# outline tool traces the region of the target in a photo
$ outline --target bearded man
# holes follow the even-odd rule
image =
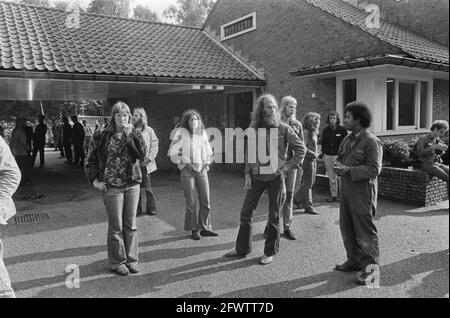
[[[263,94],[256,101],[256,107],[253,113],[249,131],[254,130],[254,141],[250,135],[245,172],[245,186],[247,193],[241,211],[241,222],[234,250],[224,256],[233,257],[245,256],[251,252],[252,246],[252,216],[263,193],[267,190],[269,198],[269,217],[264,235],[266,239],[263,258],[262,256],[260,264],[265,265],[272,262],[279,249],[280,231],[279,232],[280,212],[286,197],[286,189],[284,180],[286,172],[296,167],[300,167],[306,153],[305,145],[290,126],[281,122],[278,104],[274,96],[270,94]],[[257,147],[250,147],[252,140],[254,145],[266,145],[263,151],[258,150],[253,157],[251,151],[255,151]],[[267,154],[270,148],[271,159],[264,163],[261,157],[261,153]],[[286,162],[286,154],[288,146],[293,152],[292,158]],[[256,158],[255,162],[251,162],[250,157]]]
[[[135,108],[133,114],[133,124],[136,129],[141,131],[146,145],[147,153],[144,159],[140,164],[142,173],[143,180],[141,184],[140,200],[138,206],[138,215],[146,214],[152,216],[156,215],[157,209],[156,203],[151,184],[151,173],[157,170],[156,159],[159,149],[159,141],[153,129],[148,124],[148,118],[144,108]]]

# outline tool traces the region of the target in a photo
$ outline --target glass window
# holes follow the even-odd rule
[[[415,126],[415,90],[416,84],[412,83],[400,82],[399,85],[399,126]]]
[[[429,109],[428,102],[428,82],[423,82],[422,80],[421,84],[420,99],[420,128],[429,128],[428,125],[428,107]]]
[[[343,101],[344,106],[351,102],[356,101],[357,97],[357,83],[356,79],[351,79],[347,80],[343,80]]]
[[[394,110],[395,104],[395,99],[394,101],[395,95],[394,93],[395,89],[395,80],[393,79],[389,79],[386,81],[387,89],[387,118],[387,122],[386,120],[387,125],[386,129],[389,130],[394,130],[393,123]]]

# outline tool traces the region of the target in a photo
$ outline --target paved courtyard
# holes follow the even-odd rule
[[[138,219],[140,247],[140,274],[120,278],[108,272],[106,245],[107,222],[101,196],[87,182],[82,169],[66,167],[55,153],[48,153],[48,168],[35,170],[35,186],[17,192],[18,216],[30,213],[46,213],[50,218],[37,223],[27,224],[11,224],[0,229],[5,248],[5,261],[18,297],[202,297],[225,297],[229,298],[266,297],[298,298],[311,297],[449,297],[449,201],[428,208],[421,208],[380,200],[376,224],[379,231],[381,259],[381,279],[379,288],[371,289],[353,284],[354,275],[332,271],[333,265],[345,261],[345,253],[340,235],[338,219],[338,204],[325,203],[326,193],[314,193],[319,215],[295,214],[293,229],[299,238],[296,242],[282,239],[279,253],[272,264],[263,267],[257,263],[262,254],[264,241],[262,235],[266,220],[268,201],[265,195],[257,208],[254,225],[254,250],[247,258],[234,260],[222,256],[233,247],[239,223],[239,211],[245,194],[242,177],[238,174],[211,173],[210,177],[212,193],[212,208],[213,226],[220,236],[193,241],[183,230],[184,212],[184,197],[176,174],[157,174],[153,181],[159,211],[156,217],[142,217]],[[79,266],[81,280],[79,288],[70,289],[66,287],[66,280],[72,272],[65,272],[71,264]]]

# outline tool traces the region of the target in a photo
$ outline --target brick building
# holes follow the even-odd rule
[[[224,44],[258,62],[258,66],[263,68],[266,81],[265,90],[273,93],[279,97],[289,94],[299,99],[298,117],[302,118],[308,111],[317,111],[324,115],[331,110],[336,110],[341,114],[346,103],[356,99],[366,101],[372,109],[374,120],[372,128],[378,136],[406,136],[425,133],[433,120],[439,118],[448,118],[448,92],[449,68],[448,47],[381,18],[377,27],[373,27],[375,20],[371,19],[371,12],[366,12],[365,8],[342,0],[218,0],[204,25],[205,29]]]

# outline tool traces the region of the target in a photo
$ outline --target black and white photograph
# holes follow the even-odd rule
[[[281,309],[298,309],[300,299],[320,298],[337,299],[449,299],[449,0],[0,0],[0,298],[35,299],[148,299],[165,314],[281,313]]]

